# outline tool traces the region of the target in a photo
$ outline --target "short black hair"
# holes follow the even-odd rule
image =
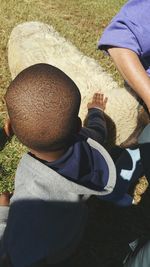
[[[57,68],[48,64],[40,63],[29,67],[24,70],[10,83],[5,96],[8,112],[14,132],[20,141],[29,148],[39,151],[52,151],[57,150],[65,146],[76,130],[78,114],[81,100],[81,96],[78,88],[76,85],[64,72]]]

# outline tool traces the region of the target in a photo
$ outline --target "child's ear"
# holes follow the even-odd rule
[[[6,134],[8,137],[12,137],[14,133],[13,134],[13,130],[11,124],[10,119],[7,119],[7,120],[4,125],[4,129]]]
[[[79,116],[77,119],[77,133],[79,133],[81,129],[82,125],[82,122]]]

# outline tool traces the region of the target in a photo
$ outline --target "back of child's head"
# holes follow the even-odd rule
[[[13,130],[20,141],[29,148],[39,151],[54,151],[62,148],[66,145],[73,134],[75,133],[77,125],[77,120],[81,98],[79,90],[75,84],[67,75],[57,68],[50,65],[41,63],[29,67],[21,72],[10,84],[6,93],[5,99]]]

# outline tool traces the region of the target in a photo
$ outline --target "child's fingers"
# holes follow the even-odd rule
[[[94,101],[98,103],[102,103],[103,102],[104,94],[99,93],[95,93],[94,97]]]
[[[104,101],[105,106],[108,100],[108,97],[105,97],[103,103]]]
[[[102,108],[100,109],[105,109],[108,98],[103,96],[105,95],[102,93],[94,93],[93,98],[91,103],[90,101],[87,105],[88,108],[91,108],[96,106],[97,107]]]
[[[103,94],[99,94],[99,98],[102,102],[103,100],[104,95]]]
[[[98,101],[99,97],[99,93],[95,93],[93,97],[93,99],[96,103]]]

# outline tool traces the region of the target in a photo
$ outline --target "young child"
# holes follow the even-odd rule
[[[88,104],[88,114],[86,120],[86,127],[81,128],[81,122],[78,116],[81,98],[79,90],[73,81],[64,73],[60,70],[52,66],[45,64],[38,64],[30,67],[21,72],[11,83],[8,89],[5,97],[11,124],[13,131],[21,142],[29,148],[29,153],[25,154],[22,158],[17,169],[15,180],[15,190],[11,202],[9,216],[3,242],[3,250],[10,257],[13,267],[25,267],[43,259],[52,266],[72,266],[67,264],[72,255],[76,250],[82,238],[87,221],[88,211],[86,201],[92,194],[119,204],[124,198],[128,205],[132,203],[132,199],[127,193],[131,181],[137,179],[141,172],[139,165],[139,154],[138,150],[133,151],[125,150],[126,161],[122,155],[116,163],[117,169],[117,180],[116,177],[116,169],[112,159],[108,153],[102,145],[106,141],[107,133],[105,118],[103,112],[105,108],[107,100],[102,94],[98,93],[94,94],[92,102]]]

